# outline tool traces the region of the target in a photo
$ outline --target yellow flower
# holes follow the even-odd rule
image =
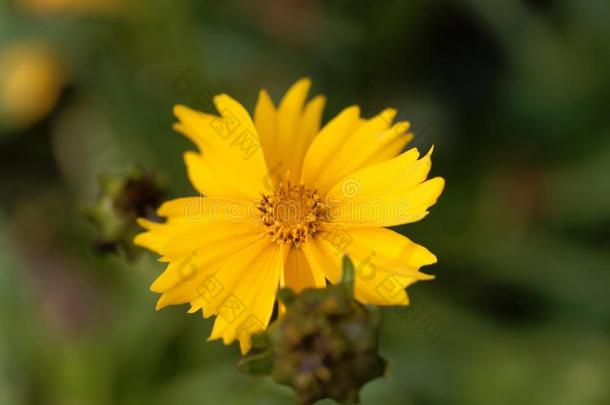
[[[45,16],[64,13],[117,13],[127,5],[118,0],[17,0],[18,6],[24,10]]]
[[[426,216],[444,188],[443,178],[426,179],[431,167],[431,151],[420,159],[416,148],[400,153],[412,137],[407,121],[392,124],[396,111],[388,108],[372,119],[361,118],[358,106],[347,107],[320,130],[325,98],[319,95],[307,103],[310,81],[304,78],[293,85],[276,108],[265,90],[260,92],[253,119],[242,105],[224,93],[213,98],[220,116],[199,112],[184,106],[176,106],[174,112],[179,121],[173,127],[197,144],[199,152],[187,151],[184,156],[190,180],[201,196],[182,198],[167,202],[159,208],[158,215],[168,218],[164,224],[141,219],[140,224],[148,230],[136,236],[135,243],[159,253],[168,266],[151,286],[151,290],[162,294],[156,308],[190,302],[190,313],[201,309],[205,317],[217,315],[210,340],[222,338],[226,345],[238,338],[243,354],[250,349],[250,336],[268,325],[274,308],[278,287],[286,286],[296,290],[340,282],[342,255],[349,254],[356,266],[355,297],[364,304],[391,305],[408,305],[405,287],[419,280],[434,278],[419,271],[420,267],[436,262],[436,257],[425,248],[386,227],[418,221]]]
[[[32,42],[20,42],[0,51],[0,104],[0,120],[10,127],[19,128],[31,125],[43,118],[53,109],[59,99],[63,83],[63,71],[57,58],[53,51],[42,43]]]

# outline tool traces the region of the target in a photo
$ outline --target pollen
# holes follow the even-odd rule
[[[263,195],[258,207],[262,221],[266,228],[267,233],[277,244],[288,244],[297,247],[307,241],[310,236],[316,233],[320,222],[325,218],[324,205],[316,190],[307,188],[302,185],[293,186],[289,182],[279,184],[273,193]]]

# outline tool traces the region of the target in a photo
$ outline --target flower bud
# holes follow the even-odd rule
[[[375,308],[363,306],[353,298],[354,268],[347,256],[344,260],[343,280],[340,284],[323,289],[307,289],[296,295],[291,291],[283,290],[277,295],[286,307],[284,315],[273,323],[269,330],[253,339],[253,347],[259,351],[239,362],[240,369],[249,374],[270,374],[275,382],[293,387],[301,404],[311,404],[323,398],[331,398],[341,403],[357,403],[360,389],[365,383],[382,375],[386,368],[386,362],[378,353],[378,337],[382,319]]]
[[[129,259],[135,255],[135,251],[131,242],[139,229],[136,220],[140,217],[155,218],[155,211],[163,199],[165,193],[158,179],[140,169],[134,169],[128,173],[120,175],[112,175],[104,174],[99,177],[99,184],[100,188],[96,202],[85,207],[84,212],[88,219],[97,229],[98,237],[95,243],[95,248],[98,253],[102,254],[122,251]]]

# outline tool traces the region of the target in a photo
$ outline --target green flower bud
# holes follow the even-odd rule
[[[296,295],[287,289],[279,292],[278,297],[286,307],[284,315],[274,322],[267,332],[254,338],[253,345],[256,353],[241,361],[239,366],[242,371],[251,375],[270,375],[275,382],[293,387],[301,404],[311,404],[323,398],[331,398],[341,403],[350,404],[357,403],[359,391],[364,384],[384,374],[387,362],[378,354],[378,337],[382,319],[376,308],[363,306],[353,298],[354,268],[347,256],[344,260],[343,282],[337,285],[322,289],[307,289]]]
[[[141,169],[137,168],[125,174],[119,175],[104,174],[99,176],[99,189],[98,196],[95,202],[84,207],[83,211],[88,220],[95,226],[98,236],[94,245],[97,252],[101,254],[121,252],[129,258],[133,258],[137,252],[134,248],[132,242],[133,238],[139,230],[136,220],[140,217],[156,218],[155,210],[163,200],[165,193],[160,181],[150,173],[145,172]]]

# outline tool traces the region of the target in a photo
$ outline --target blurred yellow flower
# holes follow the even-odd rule
[[[53,52],[42,44],[30,42],[16,44],[0,51],[0,100],[0,117],[5,125],[12,127],[22,127],[30,125],[47,115],[55,105],[60,95],[63,84],[63,74],[58,60]]]
[[[122,4],[120,0],[18,0],[18,5],[23,9],[38,14],[44,15],[67,12],[115,12],[123,8],[124,4]]]
[[[202,310],[205,317],[217,315],[210,340],[222,338],[226,345],[238,338],[243,354],[250,349],[250,335],[267,327],[273,311],[278,287],[286,286],[298,291],[340,281],[342,255],[349,254],[356,266],[355,296],[361,303],[383,305],[408,305],[405,287],[419,280],[434,278],[419,271],[420,267],[436,262],[436,257],[425,248],[386,227],[418,221],[423,218],[442,192],[444,180],[438,177],[426,180],[431,167],[431,152],[421,158],[416,148],[400,153],[412,137],[407,121],[392,124],[396,111],[388,108],[372,119],[361,118],[358,106],[347,107],[320,130],[325,98],[319,95],[307,103],[310,81],[304,78],[293,85],[276,108],[266,91],[261,90],[253,119],[242,105],[224,93],[213,98],[219,116],[196,111],[184,106],[176,106],[174,112],[179,121],[174,128],[197,144],[199,152],[186,152],[184,156],[190,180],[202,196],[182,198],[167,202],[159,208],[158,215],[168,219],[159,224],[141,218],[140,223],[147,231],[136,236],[135,243],[159,253],[168,266],[152,285],[151,290],[161,294],[157,308],[190,302],[190,313]]]

